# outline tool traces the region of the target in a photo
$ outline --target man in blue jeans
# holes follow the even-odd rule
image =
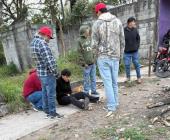
[[[26,101],[30,102],[33,107],[34,110],[36,111],[44,109],[42,107],[42,92],[41,83],[37,74],[37,73],[36,69],[31,69],[33,70],[30,70],[29,74],[24,82],[23,87],[23,94],[22,92],[23,97],[27,100]]]
[[[123,27],[121,21],[113,15],[107,11],[106,5],[102,3],[99,3],[95,6],[95,10],[98,17],[98,20],[93,24],[92,31],[92,47],[98,59],[97,61],[100,74],[102,78],[104,85],[107,101],[107,112],[108,110],[106,117],[107,117],[111,116],[118,106],[119,105],[118,96],[118,85],[117,81],[118,81],[119,61],[123,52],[125,42],[124,35]]]
[[[131,79],[130,74],[131,61],[132,61],[136,70],[137,76],[137,83],[141,84],[141,75],[140,71],[139,56],[138,51],[140,44],[140,37],[137,29],[136,28],[136,19],[134,17],[130,17],[127,21],[127,27],[124,28],[125,39],[125,43],[124,58],[124,63],[125,65],[127,82],[130,82]]]
[[[89,25],[82,25],[80,28],[79,32],[80,36],[78,39],[77,43],[77,47],[79,58],[79,63],[84,69],[84,75],[83,73],[84,81],[84,93],[89,94],[89,91],[91,91],[91,96],[93,96],[99,99],[99,95],[96,91],[96,70],[95,57],[92,50],[91,43],[91,30]]]
[[[57,113],[56,112],[56,77],[58,74],[56,68],[56,61],[53,55],[52,54],[51,50],[48,45],[50,39],[54,39],[52,37],[52,29],[46,26],[44,26],[39,29],[38,33],[34,38],[31,44],[32,56],[33,60],[35,61],[37,72],[41,82],[42,88],[42,93],[43,111],[48,115],[46,116],[50,118],[54,118],[56,117],[60,118],[63,116]]]

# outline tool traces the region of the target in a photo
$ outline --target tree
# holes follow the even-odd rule
[[[2,42],[0,40],[0,66],[6,64],[6,60],[4,54]]]
[[[62,48],[62,53],[65,57],[65,46],[64,41],[63,30],[63,26],[62,24],[64,20],[64,16],[60,13],[62,13],[60,9],[59,8],[60,6],[58,0],[44,0],[44,6],[45,6],[42,10],[43,15],[47,17],[45,18],[48,19],[50,17],[51,22],[59,28],[59,38]],[[62,9],[62,6],[61,7]]]
[[[89,11],[88,10],[88,0],[77,0],[79,1],[75,1],[77,2],[73,5],[72,14],[74,18],[78,18],[82,23],[82,20],[85,16],[86,18],[86,14],[87,15]]]
[[[2,13],[3,23],[12,24],[16,24],[14,23],[20,22],[26,19],[28,15],[28,8],[25,3],[25,0],[1,0],[2,4]]]

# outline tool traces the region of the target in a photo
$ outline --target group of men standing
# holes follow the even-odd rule
[[[84,68],[84,94],[89,96],[89,91],[91,91],[91,95],[95,97],[99,97],[99,95],[96,91],[96,60],[98,66],[101,77],[103,81],[107,102],[106,110],[108,111],[106,116],[112,115],[119,105],[118,94],[118,76],[120,60],[124,59],[127,81],[130,82],[130,71],[131,59],[135,67],[137,75],[137,82],[141,84],[141,78],[138,51],[140,44],[140,37],[135,24],[136,20],[132,17],[128,19],[127,23],[127,27],[123,28],[121,21],[115,16],[108,12],[105,3],[98,3],[95,7],[95,11],[98,18],[93,24],[92,29],[84,24],[80,28],[80,36],[78,40],[78,45],[77,49],[79,54],[81,64]],[[31,44],[32,56],[35,61],[36,65],[36,70],[42,86],[42,108],[45,113],[52,118],[57,117],[63,117],[56,112],[56,78],[59,74],[57,72],[56,61],[48,45],[49,40],[52,39],[52,31],[49,27],[45,26],[39,29],[38,33],[33,40]],[[88,102],[86,96],[85,98],[86,102]]]

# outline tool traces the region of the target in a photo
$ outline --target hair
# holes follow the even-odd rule
[[[67,69],[65,69],[61,71],[61,75],[64,76],[69,76],[67,77],[71,76],[71,71]]]
[[[128,24],[134,21],[135,23],[136,19],[134,17],[130,17],[127,21]]]
[[[103,8],[99,10],[101,13],[105,13],[108,12],[107,8]]]

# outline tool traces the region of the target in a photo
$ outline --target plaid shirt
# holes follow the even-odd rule
[[[47,76],[52,75],[57,76],[57,72],[56,67],[57,69],[56,61],[53,55],[52,54],[51,50],[46,42],[43,38],[39,36],[35,36],[31,44],[31,48],[32,58],[34,61],[37,69],[38,75],[39,76]]]

